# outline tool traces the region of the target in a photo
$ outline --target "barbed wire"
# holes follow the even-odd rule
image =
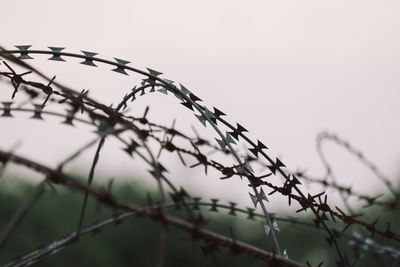
[[[254,142],[245,135],[246,129],[238,123],[234,126],[222,118],[225,114],[215,107],[211,110],[201,104],[202,100],[182,85],[176,87],[173,81],[161,78],[162,73],[148,68],[144,71],[128,66],[129,62],[115,57],[115,62],[96,57],[96,53],[82,51],[83,55],[64,52],[64,48],[50,46],[48,50],[29,50],[31,46],[17,46],[17,50],[0,50],[0,56],[29,70],[20,74],[16,73],[10,64],[3,60],[5,71],[0,71],[0,77],[6,77],[13,88],[11,100],[19,93],[24,92],[29,96],[29,100],[14,108],[14,101],[3,101],[2,117],[13,117],[14,112],[31,112],[33,119],[43,120],[43,115],[63,117],[63,124],[72,125],[76,121],[95,128],[98,138],[86,144],[61,162],[56,170],[51,169],[31,160],[18,156],[11,152],[0,151],[0,160],[3,169],[9,162],[20,164],[42,173],[46,176],[45,183],[58,184],[81,191],[85,195],[81,210],[78,226],[70,240],[58,241],[51,250],[44,250],[32,258],[21,258],[25,264],[30,264],[44,256],[71,242],[79,240],[80,235],[89,232],[82,228],[87,198],[90,195],[114,209],[124,209],[158,221],[162,224],[172,224],[207,242],[206,248],[213,248],[213,244],[236,249],[237,241],[203,230],[203,221],[194,215],[196,204],[187,202],[186,199],[192,199],[185,189],[178,190],[166,176],[167,170],[157,159],[163,150],[175,153],[185,167],[188,158],[196,161],[190,167],[203,166],[206,174],[209,167],[221,173],[221,179],[246,178],[253,192],[249,194],[255,208],[260,205],[264,221],[263,226],[267,236],[271,235],[274,243],[273,253],[262,251],[241,242],[241,248],[254,257],[262,259],[271,265],[278,263],[296,267],[298,263],[288,260],[286,249],[282,252],[276,234],[279,229],[276,216],[267,211],[266,204],[269,195],[279,194],[287,198],[289,207],[294,201],[301,206],[296,212],[311,210],[315,217],[312,226],[329,235],[325,239],[329,245],[335,249],[338,255],[337,266],[350,266],[358,262],[358,257],[350,260],[342,252],[337,240],[343,236],[350,238],[345,232],[350,226],[356,225],[370,234],[371,238],[363,236],[356,239],[351,236],[354,246],[373,248],[378,255],[387,255],[396,260],[400,255],[397,250],[390,247],[374,246],[373,239],[375,235],[380,236],[382,242],[388,240],[400,241],[400,236],[391,230],[389,221],[384,230],[376,228],[378,218],[371,222],[362,221],[351,209],[348,215],[338,207],[331,208],[328,203],[328,196],[325,191],[315,194],[305,193],[300,190],[301,180],[320,184],[337,189],[341,194],[354,195],[371,205],[376,204],[392,209],[396,208],[397,204],[378,201],[373,197],[356,193],[352,190],[338,185],[336,181],[330,182],[326,179],[313,179],[300,172],[290,173],[283,162],[266,154],[267,146],[258,140]],[[84,65],[98,66],[94,63],[101,63],[113,66],[112,71],[126,75],[131,71],[145,76],[141,83],[124,96],[116,108],[98,102],[89,98],[87,89],[79,92],[58,84],[54,77],[41,76],[49,81],[45,84],[26,78],[36,69],[20,60],[31,59],[34,54],[50,55],[49,60],[64,61],[66,57],[81,58]],[[141,208],[117,202],[109,193],[97,191],[91,187],[97,162],[103,145],[108,136],[113,136],[125,145],[123,150],[131,156],[137,155],[151,167],[150,173],[157,181],[159,196],[159,205],[156,211],[151,210],[153,205]],[[123,113],[131,102],[150,92],[170,93],[176,97],[184,107],[192,111],[203,126],[210,125],[219,137],[215,139],[217,145],[201,136],[191,137],[174,128],[152,123],[146,118],[149,108],[146,109],[142,117],[129,116]],[[98,142],[98,144],[86,185],[62,173],[63,167]],[[353,154],[357,155],[364,164],[372,169],[394,195],[398,196],[388,179],[380,174],[375,166],[349,145],[335,136],[324,133],[318,137],[319,152],[321,140],[329,138],[344,146]],[[189,216],[189,222],[166,215],[166,196],[163,182],[173,191],[170,195],[176,207],[182,205]],[[1,236],[0,249],[27,210],[21,207],[22,212],[16,213]],[[228,167],[204,152],[204,148],[230,155],[238,162]],[[49,102],[68,107],[67,114],[45,110]],[[240,139],[249,145],[248,152],[255,156],[244,155],[235,147]],[[257,162],[268,169],[257,175],[251,166],[250,162]],[[269,176],[278,174],[285,179],[282,185],[277,185],[270,182]],[[159,144],[160,150],[156,156],[147,145],[151,140]],[[34,108],[23,108],[27,104],[44,97],[42,104],[34,104]],[[222,208],[217,199],[211,201],[211,210]],[[175,137],[185,141],[189,147],[180,146],[174,141]],[[329,174],[332,175],[331,169],[321,152],[321,158]],[[340,221],[343,226],[339,230],[327,225]],[[254,209],[247,208],[248,219],[255,216]],[[164,238],[160,238],[160,258],[162,258]],[[36,199],[32,198],[25,207],[29,207]],[[227,207],[232,212],[239,210],[232,206]],[[296,218],[290,222],[297,226]],[[211,249],[208,253],[214,254],[216,249]],[[271,190],[267,195],[264,188]],[[262,163],[261,157],[269,163]],[[223,131],[221,125],[229,130]]]

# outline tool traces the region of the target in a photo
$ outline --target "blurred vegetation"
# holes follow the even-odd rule
[[[147,219],[133,216],[119,224],[103,227],[100,233],[94,235],[90,234],[82,236],[80,240],[64,249],[54,255],[47,255],[34,266],[155,266],[158,257],[161,226],[160,223]],[[32,251],[39,245],[46,244],[76,229],[83,198],[83,194],[56,187],[52,190],[49,186],[45,192],[29,211],[24,219],[11,235],[5,246],[0,253],[0,264],[6,263],[16,256],[25,254]],[[211,256],[204,257],[201,248],[205,241],[192,242],[189,234],[169,225],[167,234],[165,258],[165,266],[262,266],[259,261],[246,255],[231,255],[227,249],[221,247],[215,255],[218,265],[214,261]],[[307,260],[314,266],[324,260],[324,266],[335,266],[335,251],[330,249],[325,239],[327,235],[317,230],[303,226],[280,222],[279,243],[288,250],[289,257],[304,264]],[[266,240],[260,220],[246,220],[245,215],[230,216],[223,210],[219,213],[209,212],[209,207],[202,207],[202,213],[210,222],[207,228],[224,235],[229,236],[228,227],[232,227],[237,239],[270,251],[272,247],[272,240]],[[4,227],[21,203],[30,196],[34,189],[32,184],[23,182],[15,177],[3,177],[0,181],[0,230]],[[126,183],[113,186],[111,193],[119,199],[133,204],[146,203],[147,191],[156,199],[157,193],[140,185]],[[85,226],[112,217],[113,211],[109,208],[98,204],[95,200],[90,198],[85,219]],[[377,260],[373,255],[362,252],[363,257],[360,266],[373,266],[382,265],[382,260]],[[391,220],[393,225],[399,221],[399,215],[394,212],[388,212],[381,216],[381,221]],[[182,218],[187,218],[184,212],[171,208],[167,212]],[[348,240],[342,240],[343,244],[347,244]],[[353,251],[344,251],[350,255]],[[312,219],[302,218],[308,222]]]

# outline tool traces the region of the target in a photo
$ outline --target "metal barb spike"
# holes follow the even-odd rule
[[[289,258],[287,252],[287,251],[285,248],[283,252],[283,257],[287,259]]]
[[[216,203],[220,200],[216,199],[211,199],[212,204],[210,210],[211,211],[218,212],[217,207],[218,203]]]
[[[280,230],[275,217],[273,219],[272,226],[274,229],[274,230],[279,232]]]
[[[205,115],[209,117],[211,121],[215,124],[217,124],[217,119],[215,117],[214,113],[211,112],[208,108],[204,107],[204,109]]]
[[[180,85],[180,86],[182,93],[187,94],[191,94],[191,93],[186,87],[181,84]]]
[[[199,203],[201,199],[200,197],[197,197],[193,198],[193,209],[196,210],[200,210]]]
[[[157,90],[157,91],[162,93],[166,95],[168,95],[168,90],[165,88],[161,88]]]
[[[64,124],[73,125],[72,121],[73,121],[75,113],[71,110],[67,110],[67,113],[65,117],[65,121],[63,122]]]
[[[162,75],[164,73],[159,72],[149,68],[146,68],[149,72],[151,75],[156,76]]]
[[[19,56],[18,59],[33,59],[30,55],[29,57],[28,50],[31,46],[32,45],[21,45],[19,46],[15,46],[17,49],[21,51]]]
[[[236,216],[235,209],[236,209],[235,207],[237,204],[233,202],[229,202],[230,207],[228,208],[230,208],[229,215],[231,215]]]
[[[244,164],[244,168],[248,171],[254,173],[254,171],[249,162],[246,160]]]
[[[270,232],[271,228],[269,227],[270,226],[264,223],[262,223],[266,234],[268,236]]]
[[[41,115],[42,113],[42,105],[40,105],[34,104],[34,115],[30,118],[38,119],[42,120],[43,119]]]
[[[258,203],[258,199],[256,195],[253,195],[253,194],[249,192],[249,194],[255,208],[256,208]]]
[[[122,59],[114,58],[118,65],[115,69],[112,69],[112,71],[120,73],[125,75],[129,75],[128,74],[125,70],[125,65],[126,65],[131,62],[123,60]]]
[[[165,82],[171,85],[175,82],[174,81],[167,79],[163,79]]]
[[[248,215],[247,219],[252,220],[254,220],[255,212],[254,214],[254,209],[250,208],[245,208],[247,209],[247,213]]]
[[[3,115],[2,113],[1,117],[12,117],[11,112],[11,104],[12,106],[13,102],[2,102],[3,106]]]
[[[236,144],[236,143],[228,132],[226,134],[226,139],[227,143]]]
[[[215,117],[219,119],[221,116],[226,116],[226,114],[214,107],[213,106],[214,112]]]
[[[261,187],[259,194],[259,195],[261,199],[266,201],[269,202],[269,201],[265,193]]]
[[[86,56],[84,61],[80,62],[80,64],[96,67],[98,66],[93,63],[93,57],[97,55],[99,53],[90,52],[86,51],[82,51],[81,49],[81,52]]]
[[[62,61],[66,61],[63,58],[62,59],[59,53],[66,48],[64,47],[48,47],[53,53],[52,52],[52,57],[47,60]]]
[[[195,114],[196,118],[204,125],[205,128],[206,126],[206,118],[205,118],[201,115],[199,115]]]

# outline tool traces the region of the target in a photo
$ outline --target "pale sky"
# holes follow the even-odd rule
[[[10,49],[15,45],[31,44],[33,49],[45,49],[49,46],[67,47],[67,51],[77,53],[81,50],[92,51],[109,60],[115,57],[131,61],[131,65],[142,69],[149,67],[165,73],[163,77],[180,82],[201,98],[208,107],[215,106],[226,113],[231,123],[238,122],[249,130],[251,136],[262,141],[270,148],[270,155],[279,157],[292,169],[300,168],[315,176],[322,175],[323,171],[315,150],[315,138],[320,131],[328,131],[338,134],[359,149],[380,168],[385,175],[394,179],[399,175],[400,149],[400,129],[398,121],[400,92],[400,34],[399,1],[389,1],[180,1],[67,1],[57,5],[56,1],[4,1],[0,2],[2,27],[0,45]],[[109,72],[107,66],[100,66],[98,70],[89,69],[74,62],[58,63],[37,59],[29,62],[51,75],[56,74],[58,80],[80,89],[90,88],[92,97],[105,101],[115,102],[136,83],[131,79]],[[380,183],[351,156],[328,144],[326,149],[340,181],[346,185],[359,185],[365,194],[377,190],[384,190]],[[177,127],[203,126],[171,97],[147,96],[137,102],[138,110],[151,103],[151,118],[169,124],[177,117]],[[33,122],[30,136],[23,133],[17,120],[7,122],[8,130],[0,133],[2,140],[11,140],[8,144],[0,144],[1,149],[8,149],[15,140],[23,139],[23,145],[17,150],[31,156],[35,140],[49,142],[43,131],[55,131],[52,135],[65,134],[79,143],[79,134],[61,127],[42,124],[38,129]],[[227,198],[236,197],[249,204],[246,189],[238,196],[234,185],[231,190],[225,190],[227,184],[211,189],[194,179],[182,182],[183,186],[204,188],[212,197],[218,197],[222,189]],[[66,142],[56,149],[50,145],[42,161],[63,157],[63,149],[70,147]],[[121,169],[121,165],[112,162],[113,156],[106,157],[104,172],[111,175]],[[208,177],[218,184],[217,177]],[[179,159],[172,157],[178,167]],[[203,175],[200,171],[196,179]]]

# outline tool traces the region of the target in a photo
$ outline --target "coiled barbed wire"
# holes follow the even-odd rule
[[[162,180],[174,191],[173,196],[184,200],[183,193],[175,188],[164,175],[166,171],[165,167],[159,163],[146,145],[149,139],[155,140],[161,147],[160,151],[165,150],[177,153],[183,164],[186,165],[183,156],[189,156],[199,161],[193,166],[204,165],[206,171],[209,166],[221,172],[222,178],[243,177],[247,178],[254,194],[249,193],[255,207],[260,203],[265,221],[264,227],[267,233],[271,233],[278,256],[286,254],[281,252],[275,233],[277,226],[275,218],[268,213],[265,204],[267,200],[263,187],[272,189],[269,194],[278,193],[288,198],[290,206],[291,201],[295,201],[302,207],[298,212],[310,209],[315,215],[313,222],[315,227],[323,229],[329,235],[326,239],[329,244],[334,246],[339,258],[337,262],[337,266],[350,266],[351,262],[342,253],[337,241],[340,236],[337,230],[328,227],[329,215],[333,223],[340,219],[345,225],[343,232],[352,225],[358,225],[373,235],[380,235],[382,240],[387,239],[400,240],[400,236],[390,230],[390,223],[385,230],[380,230],[375,227],[377,220],[367,223],[357,219],[357,214],[346,215],[340,208],[332,209],[327,202],[327,196],[325,192],[314,195],[305,195],[298,187],[302,183],[297,179],[305,176],[298,174],[291,174],[284,170],[285,164],[279,159],[274,160],[264,152],[268,147],[258,140],[254,143],[243,133],[248,131],[237,122],[236,128],[222,118],[225,114],[215,107],[213,113],[206,106],[199,104],[202,100],[181,84],[180,89],[170,80],[160,78],[161,72],[150,69],[146,72],[127,66],[129,62],[115,58],[115,62],[96,57],[96,53],[82,51],[83,55],[63,52],[64,48],[50,47],[50,51],[40,50],[29,50],[30,46],[17,46],[18,50],[1,50],[0,55],[33,71],[26,63],[21,63],[21,59],[29,59],[34,54],[46,54],[51,55],[50,60],[62,61],[66,57],[75,57],[85,59],[80,63],[90,66],[95,66],[94,61],[114,66],[114,71],[128,76],[127,71],[132,71],[145,76],[140,86],[134,88],[125,96],[116,109],[97,102],[89,98],[86,91],[78,92],[55,83],[55,76],[49,79],[48,85],[24,78],[31,72],[17,74],[7,62],[3,61],[9,71],[0,72],[0,76],[7,77],[14,88],[12,98],[16,95],[21,86],[33,98],[43,95],[45,99],[41,105],[35,105],[33,110],[20,107],[15,109],[12,102],[3,102],[3,117],[10,117],[13,111],[34,112],[33,118],[42,120],[42,114],[65,117],[64,123],[70,124],[74,121],[79,121],[94,126],[97,130],[100,140],[87,186],[77,185],[72,186],[78,187],[87,195],[91,194],[99,199],[105,204],[121,208],[130,209],[122,204],[113,202],[109,195],[102,195],[93,191],[90,187],[97,160],[100,154],[102,144],[107,136],[115,136],[127,146],[124,150],[130,155],[137,154],[152,167],[151,173],[158,181],[161,202],[165,202],[164,190],[161,181]],[[199,112],[195,116],[204,126],[211,125],[221,139],[216,139],[219,148],[211,145],[214,149],[233,155],[238,164],[231,166],[226,166],[214,160],[210,160],[201,150],[199,146],[206,145],[210,146],[211,142],[198,138],[191,138],[175,129],[151,123],[146,119],[147,110],[142,118],[127,116],[119,111],[128,107],[128,102],[134,101],[139,92],[141,97],[149,87],[151,92],[157,91],[165,94],[172,93],[187,109]],[[249,158],[241,156],[233,147],[240,138],[250,145],[249,151],[257,158],[261,155],[268,161],[268,173],[256,176],[251,167]],[[64,116],[59,113],[44,110],[48,101],[52,101],[69,106],[69,112]],[[280,174],[286,180],[281,187],[262,179],[272,175]],[[175,135],[188,140],[193,150],[181,147],[172,142]],[[11,153],[2,152],[1,162],[5,165],[16,156]],[[121,134],[129,131],[137,136],[129,142],[122,139]],[[65,180],[57,180],[57,173],[56,177],[47,177],[46,182],[59,183],[70,186]],[[85,207],[83,203],[79,226],[75,238],[79,239]],[[78,111],[87,114],[90,120],[76,118]],[[144,148],[148,154],[147,158],[138,152],[138,148]],[[231,130],[224,133],[219,127],[218,122]],[[159,139],[154,128],[164,133],[164,137]],[[183,200],[182,204],[194,220],[190,209]],[[28,167],[38,170],[36,163],[31,162]],[[147,125],[149,129],[141,128],[138,124]],[[161,212],[157,216],[161,218],[167,216]],[[52,88],[52,84],[56,85],[61,91]],[[19,58],[14,58],[12,54],[19,54]],[[60,164],[59,174],[64,164]],[[80,155],[78,150],[74,155]]]

